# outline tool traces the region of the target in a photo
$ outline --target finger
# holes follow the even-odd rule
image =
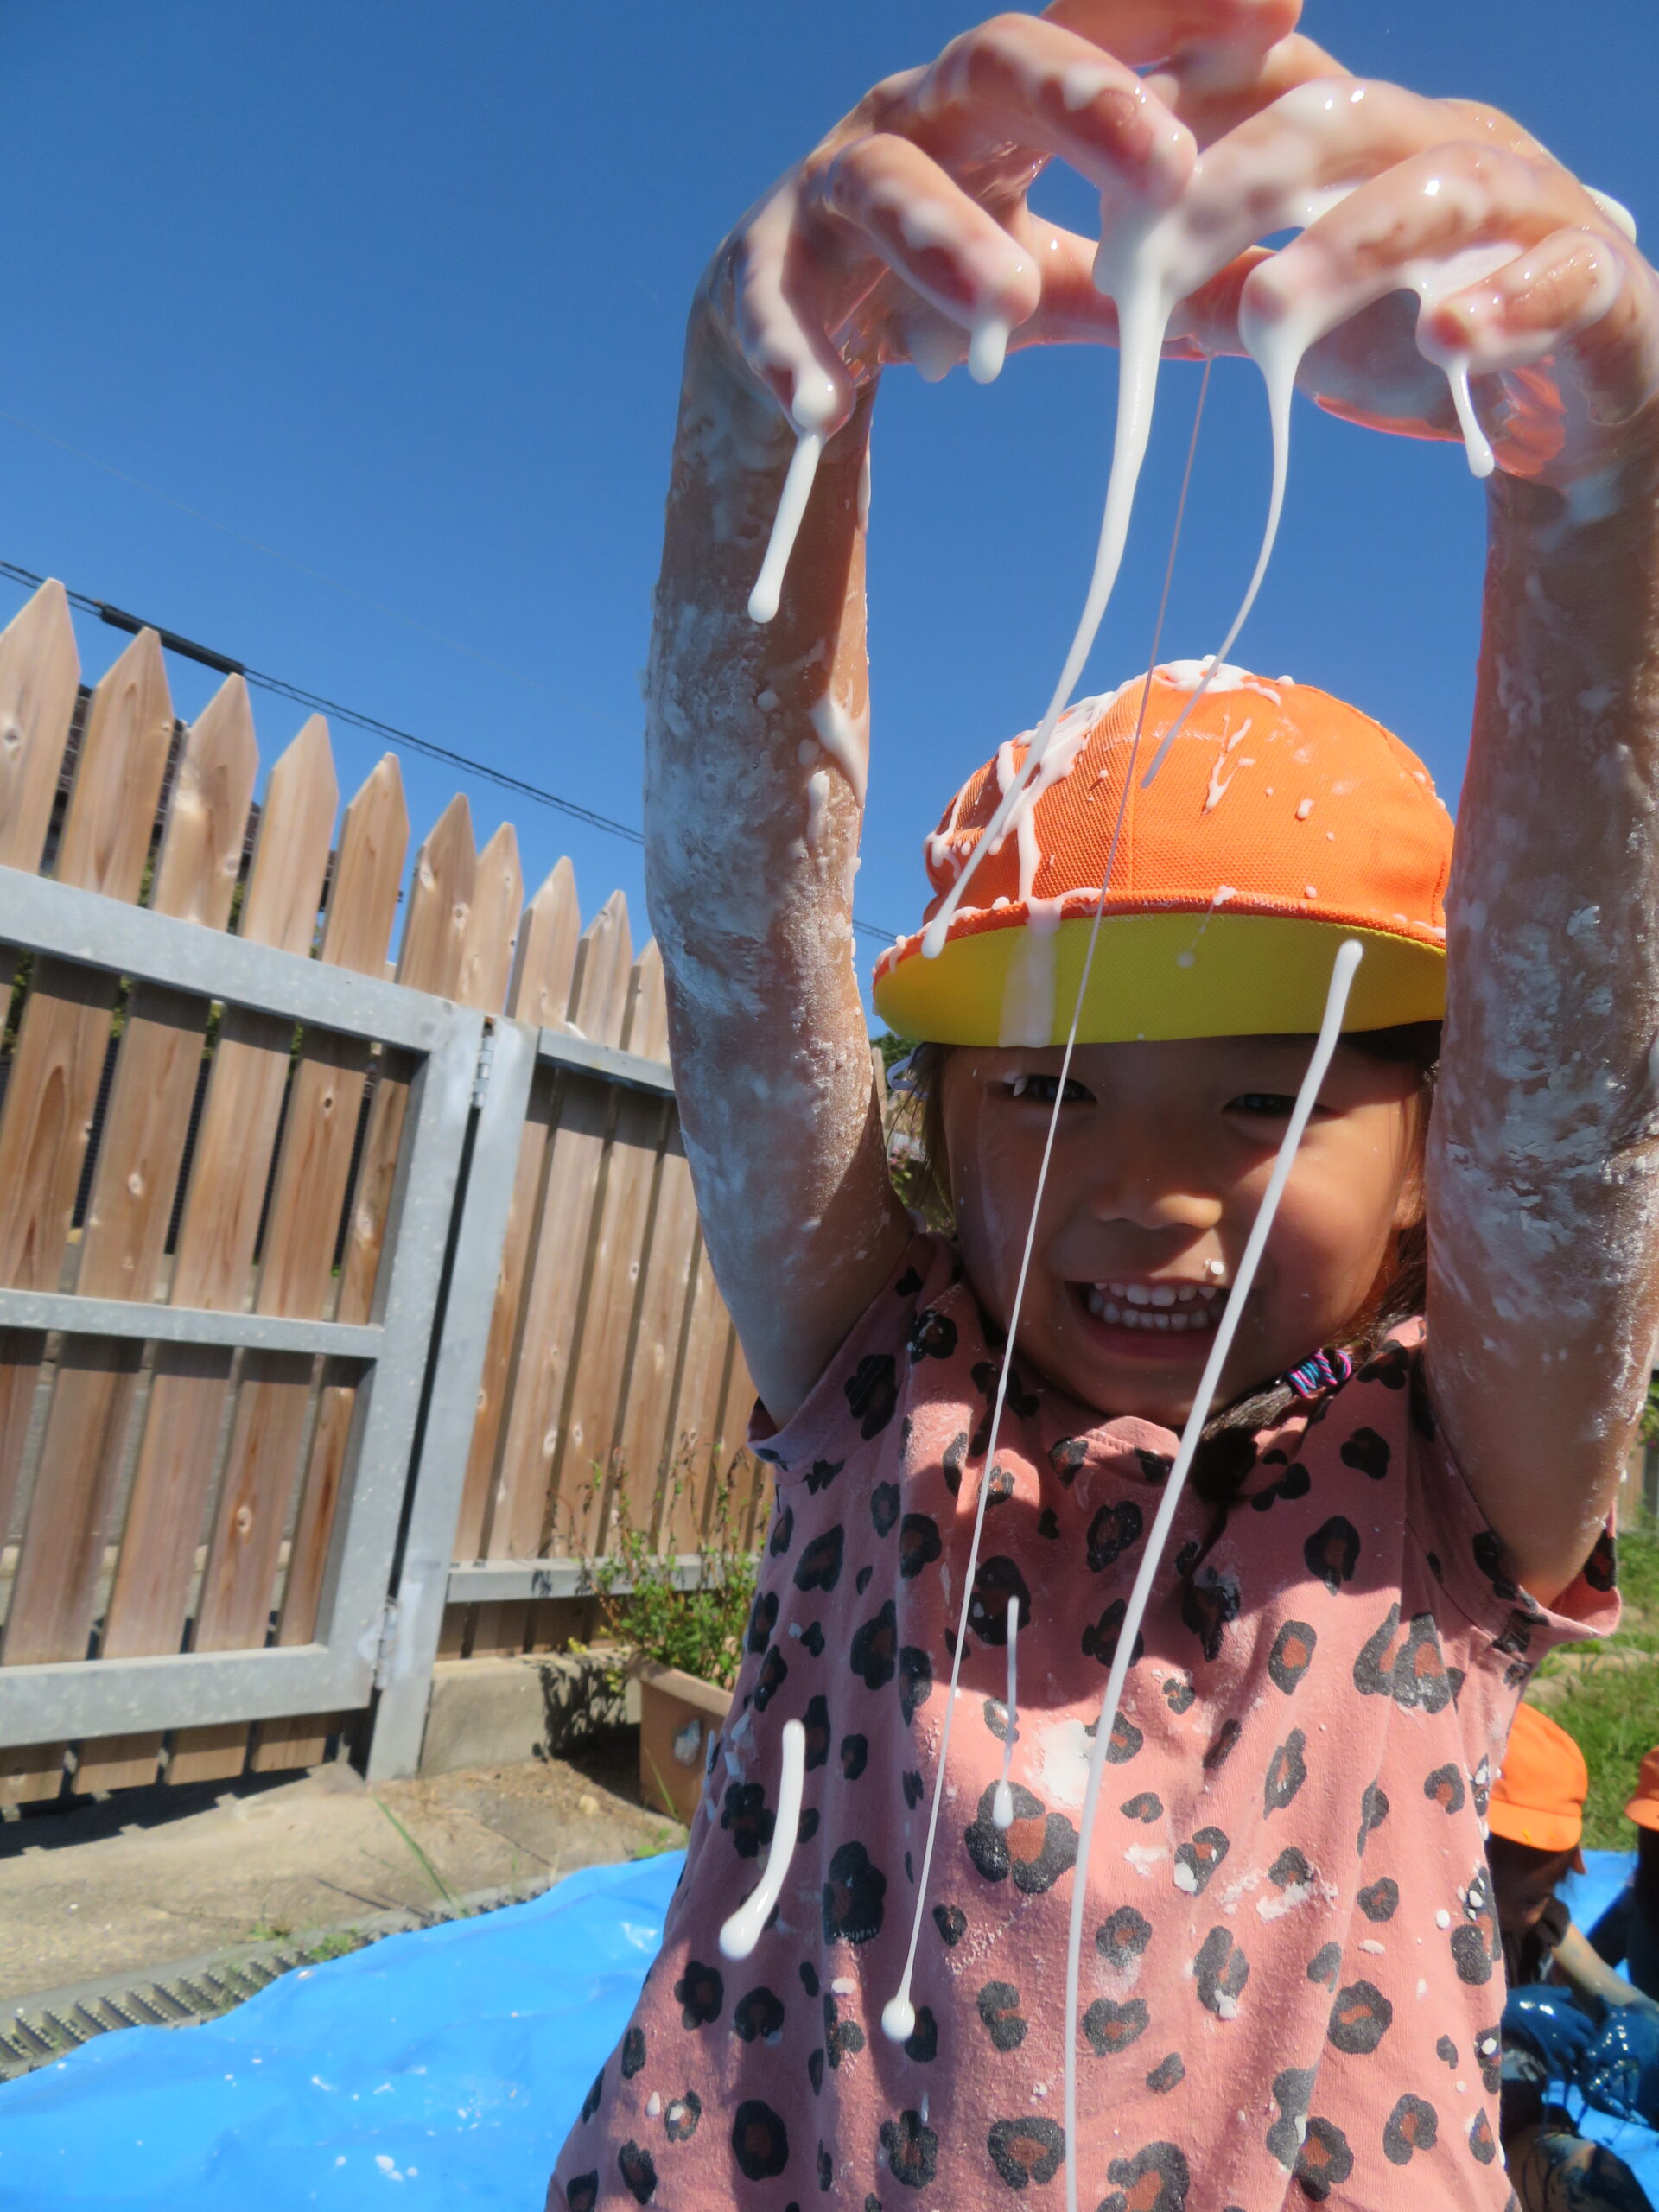
[[[1044,10],[1045,19],[1060,24],[1135,67],[1209,54],[1217,68],[1229,67],[1248,74],[1271,48],[1294,31],[1301,10],[1301,0],[1055,0]]]
[[[1297,33],[1283,39],[1263,56],[1257,72],[1243,81],[1216,81],[1206,70],[1178,64],[1151,73],[1145,80],[1149,91],[1155,92],[1193,131],[1200,148],[1206,148],[1295,87],[1321,78],[1351,75],[1342,64],[1313,41]]]
[[[1130,184],[1166,205],[1187,182],[1197,151],[1192,135],[1122,61],[1067,29],[1027,16],[1004,14],[953,41],[916,84],[911,99],[925,145],[942,159],[1002,152],[1010,141],[1062,158],[1099,186]]]
[[[1008,328],[1032,314],[1040,297],[1040,279],[1033,260],[1011,235],[919,146],[895,134],[881,133],[855,139],[836,150],[816,182],[818,202],[826,214],[857,231],[873,252],[938,311],[969,331],[994,321]]]
[[[772,195],[739,232],[726,257],[733,334],[749,371],[773,396],[798,431],[832,434],[850,418],[855,394],[853,378],[826,334],[836,319],[826,296],[827,270],[803,248],[798,233],[799,195],[792,180]]]

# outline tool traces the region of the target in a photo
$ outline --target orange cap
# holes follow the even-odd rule
[[[1649,1751],[1641,1761],[1636,1793],[1627,1802],[1624,1808],[1626,1817],[1641,1827],[1659,1830],[1659,1746]]]
[[[1560,1852],[1577,1848],[1582,1835],[1584,1803],[1588,1791],[1588,1771],[1580,1746],[1564,1729],[1536,1708],[1523,1703],[1517,1710],[1503,1758],[1503,1770],[1490,1795],[1488,1818],[1491,1833],[1541,1851]]]
[[[1145,694],[1145,715],[1077,1034],[1084,1042],[1314,1031],[1320,1024],[1336,948],[1349,935],[1364,944],[1344,1026],[1359,1030],[1440,1017],[1444,1008],[1445,892],[1452,850],[1452,823],[1417,756],[1374,720],[1315,687],[1223,667],[1192,714],[1148,790],[1140,782],[1161,739],[1192,700],[1198,665],[1174,663],[1068,710],[1013,818],[979,863],[937,959],[925,957],[919,931],[885,952],[875,969],[874,1006],[895,1033],[953,1044],[1059,1044],[1067,1035]],[[935,911],[978,844],[1028,747],[1016,739],[967,780],[925,848]]]

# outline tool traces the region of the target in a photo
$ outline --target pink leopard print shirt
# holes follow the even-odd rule
[[[620,2048],[607,2059],[557,2162],[549,2207],[942,2212],[1061,2203],[1064,1963],[1090,1735],[1131,1581],[1178,1440],[1144,1421],[1101,1421],[1015,1364],[987,1516],[913,1993],[917,2028],[902,2048],[883,2037],[879,2016],[899,1982],[916,1894],[998,1350],[950,1244],[920,1237],[795,1419],[760,1442],[778,1490],[732,1719],[717,1745],[659,1955]],[[1258,2212],[1332,2199],[1349,2212],[1504,2206],[1510,2201],[1496,2135],[1502,1955],[1483,1856],[1483,1811],[1519,1693],[1545,1649],[1617,1620],[1607,1541],[1550,1612],[1503,1579],[1497,1544],[1434,1430],[1414,1327],[1339,1391],[1255,1439],[1242,1497],[1194,1573],[1211,1509],[1184,1498],[1115,1732],[1090,1860],[1079,2049],[1079,2202],[1103,2212]],[[800,1719],[809,1746],[801,1834],[774,1918],[746,1962],[721,1959],[718,1929],[757,1882],[773,1828],[782,1723]],[[1007,1599],[1020,1596],[1014,1824],[1004,1835],[990,1817],[1004,1744]]]

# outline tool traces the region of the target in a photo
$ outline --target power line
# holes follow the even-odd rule
[[[71,604],[125,634],[136,634],[143,628],[153,629],[163,648],[223,675],[240,675],[248,684],[476,777],[595,830],[642,848],[642,830],[494,766],[268,673],[106,602],[64,587]],[[0,575],[35,590],[47,579],[14,563],[0,559]],[[893,934],[855,918],[853,930],[885,945],[894,942]]]

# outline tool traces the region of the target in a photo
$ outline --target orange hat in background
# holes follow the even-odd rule
[[[1517,1710],[1504,1753],[1503,1770],[1490,1795],[1488,1818],[1491,1833],[1542,1852],[1576,1850],[1581,1839],[1589,1775],[1582,1752],[1568,1732],[1536,1708],[1523,1703]]]
[[[1625,1815],[1637,1825],[1645,1828],[1659,1830],[1659,1746],[1649,1751],[1641,1761],[1636,1793],[1627,1802],[1624,1808]]]
[[[1164,735],[1192,702],[1200,666],[1173,663],[1069,709],[1014,817],[979,863],[937,958],[924,957],[920,933],[902,939],[877,963],[874,1007],[897,1034],[948,1044],[1060,1044],[1068,1033],[1116,820],[1130,783],[1077,1036],[1084,1043],[1316,1031],[1321,1022],[1334,955],[1344,938],[1358,937],[1366,951],[1354,981],[1345,1027],[1360,1030],[1440,1017],[1444,1010],[1445,894],[1452,852],[1452,824],[1419,759],[1376,721],[1317,688],[1223,667],[1195,708],[1148,790],[1140,781]],[[966,782],[925,848],[935,910],[981,841],[1028,747],[1015,739]]]

